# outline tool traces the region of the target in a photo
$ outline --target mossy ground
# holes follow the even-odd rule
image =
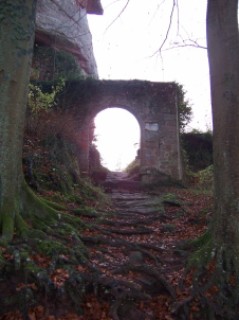
[[[75,309],[79,309],[80,300],[89,285],[89,279],[78,270],[84,269],[89,264],[88,257],[88,250],[81,238],[84,230],[89,230],[95,221],[82,221],[81,216],[101,216],[103,211],[106,216],[111,205],[108,197],[101,188],[94,186],[89,179],[81,177],[74,151],[74,146],[68,143],[58,135],[46,130],[43,137],[38,133],[27,128],[25,136],[23,155],[23,165],[26,181],[23,186],[21,201],[20,225],[16,226],[13,238],[8,244],[4,243],[0,244],[0,291],[5,293],[0,298],[0,317],[10,310],[18,309],[24,318],[31,307],[41,304],[45,301],[49,301],[48,309],[56,310],[55,303],[63,306],[58,308],[60,313],[65,307],[69,309],[79,301]],[[73,288],[77,282],[77,289]]]
[[[105,215],[109,207],[105,194],[100,204],[99,199],[102,194],[99,190],[98,200],[97,197],[97,190],[87,182],[87,186],[84,191],[84,202],[82,199],[82,193],[78,194],[47,193],[47,199],[40,194],[37,195],[26,186],[27,194],[25,199],[28,204],[28,211],[22,214],[26,228],[24,234],[20,233],[15,233],[11,243],[0,245],[0,290],[4,293],[4,297],[0,299],[0,316],[8,311],[13,309],[20,310],[22,314],[31,307],[38,304],[43,298],[52,300],[52,296],[60,301],[68,300],[68,308],[75,301],[80,299],[88,284],[88,280],[82,278],[82,273],[77,271],[80,267],[85,268],[88,264],[88,251],[81,238],[82,232],[86,229],[90,229],[93,222],[82,221],[80,217],[82,215],[97,214],[96,206],[100,209],[105,209]],[[81,283],[81,289],[76,292],[70,289],[76,281]],[[92,195],[94,193],[95,203]]]

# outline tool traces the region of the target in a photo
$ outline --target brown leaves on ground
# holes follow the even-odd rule
[[[118,291],[114,293],[112,287],[110,294],[94,291],[85,295],[83,301],[79,302],[82,310],[81,316],[67,310],[64,315],[56,316],[48,311],[44,303],[29,310],[28,314],[29,320],[140,320],[171,320],[176,319],[173,313],[176,303],[179,307],[182,302],[189,299],[192,283],[192,273],[185,273],[185,262],[188,254],[178,249],[178,244],[187,239],[194,239],[206,230],[212,207],[212,196],[198,193],[183,189],[170,188],[166,190],[161,190],[156,197],[160,197],[163,193],[175,194],[182,204],[177,206],[169,202],[164,203],[163,210],[154,206],[152,210],[147,205],[151,198],[146,195],[141,205],[135,205],[135,199],[141,199],[144,195],[137,194],[133,195],[123,191],[112,192],[112,196],[115,206],[115,214],[109,215],[99,220],[93,217],[81,217],[86,223],[92,222],[92,227],[85,230],[82,234],[82,238],[88,247],[90,264],[99,271],[99,280],[107,284],[107,279],[115,283]],[[68,271],[63,268],[56,268],[51,275],[51,279],[56,287],[61,287],[69,277]],[[160,288],[155,276],[158,272],[176,292],[176,297],[172,297],[164,287]],[[188,319],[197,319],[200,307],[198,301],[192,301]],[[133,294],[127,298],[126,291],[120,291],[127,283],[130,293],[138,291],[145,294],[147,298],[134,298]],[[0,317],[1,320],[23,320],[19,312],[10,313]],[[48,258],[40,255],[32,257],[39,265],[47,267],[49,262]],[[78,265],[75,270],[84,273],[92,273],[85,265]],[[124,304],[134,304],[134,308],[124,311]],[[209,289],[208,295],[217,291],[217,287]],[[146,273],[140,269],[138,265],[145,266]],[[144,213],[142,208],[147,208]],[[20,283],[17,290],[21,289]]]

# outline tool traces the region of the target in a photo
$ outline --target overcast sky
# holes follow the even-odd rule
[[[195,1],[191,0],[179,0],[179,11],[175,10],[174,21],[161,56],[158,51],[165,38],[167,32],[173,0],[149,0],[145,1],[131,0],[122,14],[114,21],[126,4],[128,0],[101,0],[104,10],[104,16],[87,15],[93,39],[93,46],[100,79],[139,79],[153,81],[175,81],[183,85],[193,109],[193,120],[189,127],[205,130],[211,127],[211,114],[208,70],[207,53],[205,49],[186,48],[168,49],[174,47],[178,43],[182,43],[182,39],[193,39],[205,46],[205,32],[206,0]]]

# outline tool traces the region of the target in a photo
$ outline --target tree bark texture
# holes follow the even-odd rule
[[[208,0],[207,15],[207,36],[209,67],[210,71],[211,97],[213,117],[214,170],[215,176],[215,212],[213,224],[213,239],[217,252],[221,252],[222,256],[226,253],[232,258],[234,266],[239,275],[239,171],[239,59],[239,39],[237,14],[238,6],[238,0]],[[231,264],[232,260],[227,262]]]
[[[0,3],[0,223],[2,235],[10,239],[13,234],[16,220],[22,210],[21,197],[24,182],[22,170],[22,150],[26,105],[32,57],[35,28],[35,20],[36,0],[1,0]]]

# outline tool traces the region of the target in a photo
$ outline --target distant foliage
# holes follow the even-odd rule
[[[194,130],[194,131],[186,133],[181,133],[181,142],[184,153],[187,159],[187,162],[189,169],[195,172],[204,169],[213,164],[213,154],[212,135],[212,131],[202,132],[198,131]]]
[[[96,147],[94,143],[92,143],[90,147],[89,158],[89,162],[90,176],[92,180],[96,185],[100,185],[100,183],[104,182],[106,178],[109,171],[108,169],[102,166],[101,161],[101,157],[99,152]]]
[[[213,185],[213,173],[214,169],[213,165],[211,165],[206,168],[198,172],[199,181],[199,185],[200,183],[204,189],[208,187],[212,187]]]
[[[191,120],[192,116],[192,109],[188,100],[186,100],[185,96],[186,92],[184,90],[182,85],[178,84],[177,83],[178,91],[178,98],[179,124],[181,134],[183,132],[185,128]]]
[[[138,158],[135,159],[129,164],[128,165],[124,171],[128,173],[130,176],[139,174],[140,172],[140,162]]]

